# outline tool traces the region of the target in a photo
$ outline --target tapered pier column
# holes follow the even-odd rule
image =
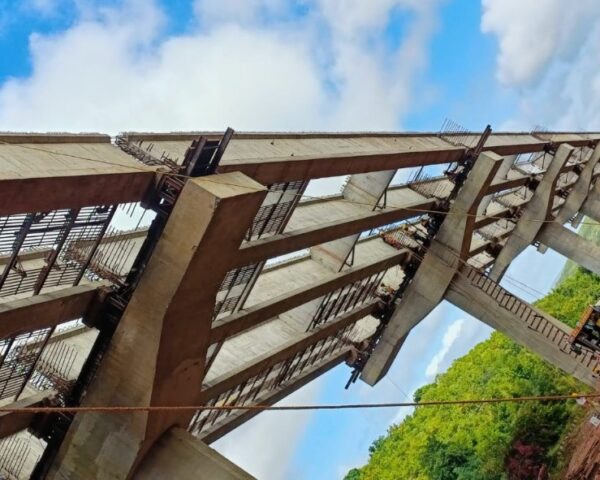
[[[102,406],[195,405],[199,402],[217,290],[232,262],[233,254],[239,247],[250,223],[266,194],[264,187],[239,172],[187,180],[152,256],[119,324],[100,368],[82,403],[83,406]],[[76,416],[50,473],[50,478],[88,479],[131,478],[136,466],[161,435],[173,426],[187,427],[194,412],[163,412],[158,413],[98,414],[83,413]]]
[[[397,306],[381,339],[363,370],[361,379],[370,385],[374,385],[385,376],[402,346],[405,336],[438,305],[456,272],[461,266],[461,261],[466,261],[469,255],[473,230],[479,205],[502,163],[503,158],[490,152],[485,152],[480,155],[430,247],[424,257],[412,281],[406,289],[400,302]]]

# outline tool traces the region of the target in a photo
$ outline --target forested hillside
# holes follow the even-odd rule
[[[344,480],[456,480],[535,479],[541,465],[547,465],[552,473],[559,462],[558,446],[562,436],[570,424],[576,421],[581,412],[573,402],[556,403],[499,404],[475,406],[429,407],[418,409],[401,423],[390,427],[386,436],[378,438],[370,448],[370,459],[366,466],[349,471]],[[482,398],[550,394],[568,394],[585,390],[584,386],[499,333],[494,333],[491,338],[475,347],[465,356],[455,361],[445,374],[439,375],[433,383],[418,390],[414,400],[421,401],[464,398]],[[600,277],[578,267],[567,266],[569,271],[549,294],[536,303],[539,308],[570,325],[574,325],[585,307],[600,298]],[[588,238],[596,235],[598,229],[583,231]]]

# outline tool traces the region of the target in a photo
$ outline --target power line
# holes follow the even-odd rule
[[[464,405],[478,405],[508,403],[541,402],[557,402],[580,399],[593,399],[600,398],[600,393],[573,393],[568,395],[549,395],[472,399],[444,400],[437,400],[417,402],[356,403],[351,404],[293,405],[268,405],[264,404],[256,405],[187,405],[165,406],[100,406],[78,407],[56,407],[52,406],[40,407],[12,407],[8,406],[0,407],[0,413],[22,414],[75,413],[120,413],[182,411],[265,411],[292,411],[315,410],[336,410],[413,407],[417,408],[426,407]]]

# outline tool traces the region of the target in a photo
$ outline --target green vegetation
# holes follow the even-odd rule
[[[386,436],[375,440],[370,449],[370,459],[365,466],[350,471],[344,480],[453,480],[536,479],[540,466],[546,464],[551,472],[558,469],[563,460],[559,448],[561,439],[582,414],[573,402],[560,402],[441,407],[427,407],[416,410],[399,424],[390,427]],[[474,347],[468,354],[454,362],[447,372],[438,376],[433,383],[423,387],[415,393],[415,401],[423,401],[463,398],[481,398],[537,395],[570,394],[587,388],[574,379],[558,370],[501,334],[495,332],[488,340]],[[600,277],[577,266],[566,265],[569,272],[551,292],[536,303],[538,307],[569,325],[574,326],[585,307],[600,299]],[[599,228],[589,232],[579,231],[589,238],[598,235]]]

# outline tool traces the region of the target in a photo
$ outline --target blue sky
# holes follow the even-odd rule
[[[600,21],[600,2],[593,0],[409,0],[143,0],[0,0],[0,131],[87,131],[224,129],[228,125],[240,130],[438,130],[446,117],[467,127],[528,130],[537,124],[552,129],[600,129]],[[217,448],[262,480],[335,479],[366,461],[368,444],[408,412],[371,410],[366,412],[264,413],[217,443]],[[373,389],[359,383],[344,391],[349,371],[341,366],[291,396],[289,403],[326,403],[359,401],[392,401],[406,398],[489,334],[489,329],[449,305],[443,304],[413,331],[388,377]],[[542,255],[530,249],[511,268],[507,274],[543,292],[551,287],[565,259],[552,252]],[[336,182],[322,182],[313,193],[330,193]],[[509,283],[510,289],[530,300],[528,294]]]

